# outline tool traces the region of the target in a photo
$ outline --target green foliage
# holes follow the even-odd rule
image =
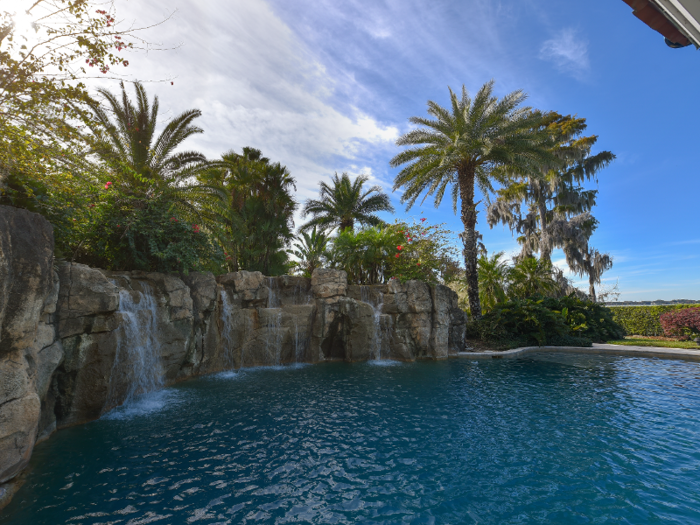
[[[373,186],[365,191],[364,186],[369,177],[360,175],[352,181],[346,172],[340,176],[336,173],[331,179],[331,186],[321,181],[319,200],[311,199],[307,201],[302,211],[302,216],[312,215],[312,219],[301,227],[302,231],[308,231],[313,228],[318,228],[322,231],[353,229],[355,221],[366,226],[380,226],[385,223],[375,215],[383,211],[393,212],[388,195],[382,191],[380,186]]]
[[[177,212],[170,194],[163,193],[145,199],[122,193],[111,184],[90,210],[82,227],[82,239],[74,255],[77,261],[97,267],[113,270],[138,270],[158,272],[179,272],[186,273],[191,270],[218,270],[223,262],[223,253],[212,245],[200,225],[187,222]]]
[[[262,155],[261,150],[245,147],[241,155],[231,151],[223,155],[221,160],[210,164],[208,169],[200,171],[198,175],[199,186],[196,190],[204,223],[224,252],[228,272],[243,269],[251,271],[260,271],[266,275],[285,275],[292,266],[285,248],[292,239],[293,215],[297,205],[292,192],[296,190],[295,180],[281,163],[273,163]]]
[[[354,284],[371,284],[384,283],[391,279],[397,279],[403,282],[410,280],[419,280],[427,282],[448,282],[456,277],[459,271],[455,258],[457,254],[450,237],[451,232],[443,229],[442,225],[425,226],[425,219],[411,225],[399,222],[382,228],[376,227],[365,228],[357,231],[347,230],[342,231],[334,238],[329,258],[332,267],[345,270],[348,274],[348,282]]]
[[[616,306],[611,308],[613,314],[614,320],[623,327],[627,335],[663,336],[664,332],[659,319],[663,313],[690,308],[697,308],[696,304],[676,304],[674,305],[634,306]]]
[[[622,337],[622,328],[614,322],[609,309],[597,303],[580,299],[572,295],[562,298],[536,298],[510,301],[496,305],[493,310],[478,320],[469,323],[468,337],[479,339],[488,345],[498,349],[525,346],[590,346],[592,342],[601,342]]]
[[[489,257],[483,254],[478,261],[479,295],[483,311],[488,312],[494,308],[496,304],[506,302],[506,290],[509,269],[506,263],[502,260],[503,252],[498,252]]]
[[[50,177],[57,172],[73,171],[84,164],[84,143],[78,126],[85,116],[83,110],[85,104],[90,98],[81,80],[98,72],[105,74],[114,66],[129,66],[120,51],[131,47],[137,27],[132,26],[121,30],[112,6],[89,0],[38,0],[31,2],[15,2],[14,13],[7,10],[13,7],[4,5],[0,13],[0,102],[3,114],[0,124],[0,179],[9,174],[26,174],[30,177],[18,180],[22,182]]]
[[[511,299],[524,299],[539,295],[549,295],[553,294],[557,291],[558,287],[553,275],[551,262],[533,257],[526,257],[514,265],[509,271],[508,276],[510,283],[508,290],[508,294]]]
[[[329,237],[322,232],[318,232],[315,226],[310,234],[303,231],[301,233],[302,239],[293,246],[296,249],[288,251],[299,259],[297,266],[301,268],[303,276],[310,278],[316,268],[320,268],[328,257],[327,250],[329,242]]]

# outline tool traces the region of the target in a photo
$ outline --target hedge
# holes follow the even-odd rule
[[[699,304],[676,304],[674,305],[642,306],[613,306],[609,308],[613,313],[613,319],[623,327],[627,335],[663,336],[664,332],[659,320],[661,314],[671,311],[680,310],[688,308],[697,308]]]

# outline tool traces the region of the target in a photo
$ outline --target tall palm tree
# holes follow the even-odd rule
[[[502,223],[518,234],[522,249],[521,256],[527,256],[539,251],[541,259],[550,260],[553,248],[562,248],[566,242],[571,245],[572,236],[578,238],[581,249],[585,248],[596,221],[588,214],[595,204],[598,190],[585,190],[580,183],[594,179],[600,171],[612,162],[615,157],[610,151],[603,151],[591,156],[591,150],[597,140],[596,136],[581,136],[587,127],[585,119],[551,113],[542,124],[552,135],[554,141],[550,151],[555,157],[555,162],[549,165],[544,163],[535,166],[528,172],[510,173],[511,180],[498,194],[497,200],[489,204],[487,218],[490,226]],[[521,203],[527,207],[526,213],[521,211]]]
[[[191,123],[202,114],[197,108],[186,111],[170,120],[159,135],[156,135],[157,120],[159,108],[158,96],[154,98],[151,106],[144,87],[137,81],[134,85],[136,96],[136,103],[129,99],[123,83],[121,83],[121,98],[102,87],[98,91],[106,102],[107,108],[94,100],[91,105],[95,120],[90,126],[95,136],[95,152],[123,182],[135,189],[144,189],[150,186],[177,188],[186,179],[192,175],[193,168],[206,161],[203,154],[193,151],[175,151],[190,136],[204,132],[201,128],[195,126]],[[109,114],[115,116],[113,121]]]
[[[475,185],[485,194],[492,190],[492,180],[499,177],[499,169],[505,168],[525,170],[540,162],[549,162],[554,158],[549,150],[550,136],[542,127],[543,114],[521,105],[527,96],[521,91],[515,91],[499,99],[493,95],[494,81],[484,84],[472,100],[463,86],[461,99],[450,89],[451,108],[447,109],[432,101],[428,102],[428,113],[435,118],[411,117],[410,122],[421,127],[407,133],[398,139],[397,146],[412,146],[397,155],[390,161],[392,168],[407,164],[395,179],[394,190],[404,187],[402,199],[410,208],[424,191],[427,196],[434,195],[435,207],[439,205],[448,187],[452,187],[453,205],[456,213],[458,200],[461,200],[461,219],[464,227],[463,240],[468,297],[471,314],[477,319],[481,316],[477,263],[477,205],[474,201]]]
[[[282,248],[291,239],[294,226],[293,217],[297,204],[292,195],[296,188],[295,181],[287,168],[278,163],[273,163],[255,148],[243,148],[242,155],[230,150],[220,160],[209,163],[207,170],[201,170],[197,176],[199,183],[195,190],[202,194],[201,205],[205,223],[226,253],[227,265],[234,271],[238,271],[240,266],[249,270],[259,270],[266,274],[283,272],[286,253]]]
[[[364,186],[368,180],[368,176],[360,175],[352,181],[346,172],[339,177],[337,173],[331,179],[331,186],[321,181],[319,199],[313,199],[307,200],[302,211],[302,218],[312,214],[312,219],[301,227],[301,231],[308,231],[315,227],[323,231],[353,229],[356,221],[364,225],[379,226],[385,223],[375,214],[382,211],[394,212],[394,209],[390,202],[388,195],[383,192],[380,186],[373,186],[365,191]]]

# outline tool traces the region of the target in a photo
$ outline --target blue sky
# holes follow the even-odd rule
[[[393,143],[408,128],[408,117],[425,114],[426,101],[448,104],[448,86],[476,91],[484,82],[495,78],[498,95],[523,88],[532,107],[587,118],[589,133],[599,135],[598,148],[615,152],[618,160],[600,174],[598,207],[593,212],[601,223],[590,243],[614,257],[614,268],[603,277],[608,283],[618,280],[622,300],[700,298],[700,235],[696,124],[699,116],[700,54],[692,48],[669,49],[662,37],[637,20],[623,0],[589,0],[582,2],[547,0],[388,0],[225,0],[150,2],[122,0],[115,5],[125,21],[152,22],[172,14],[172,18],[147,33],[147,39],[176,49],[135,55],[130,71],[135,77],[155,80],[148,89],[161,97],[161,105],[172,114],[191,107],[202,108],[205,133],[191,143],[213,157],[231,148],[258,147],[274,160],[286,164],[299,182],[299,201],[315,195],[318,182],[336,171],[369,174],[373,182],[390,190],[395,172],[387,161],[400,150]],[[462,227],[447,202],[436,211],[430,201],[406,213],[396,192],[392,196],[399,216],[423,215],[456,231]],[[513,252],[518,248],[509,231],[489,228],[481,212],[479,228],[489,251]]]

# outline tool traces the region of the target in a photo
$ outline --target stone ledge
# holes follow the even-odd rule
[[[531,353],[546,352],[578,353],[583,354],[601,354],[625,356],[650,357],[669,359],[678,359],[694,361],[700,361],[700,350],[696,350],[677,348],[632,346],[593,343],[593,347],[545,346],[522,347],[505,351],[479,352],[460,352],[450,357],[473,359],[489,359],[512,358]]]

